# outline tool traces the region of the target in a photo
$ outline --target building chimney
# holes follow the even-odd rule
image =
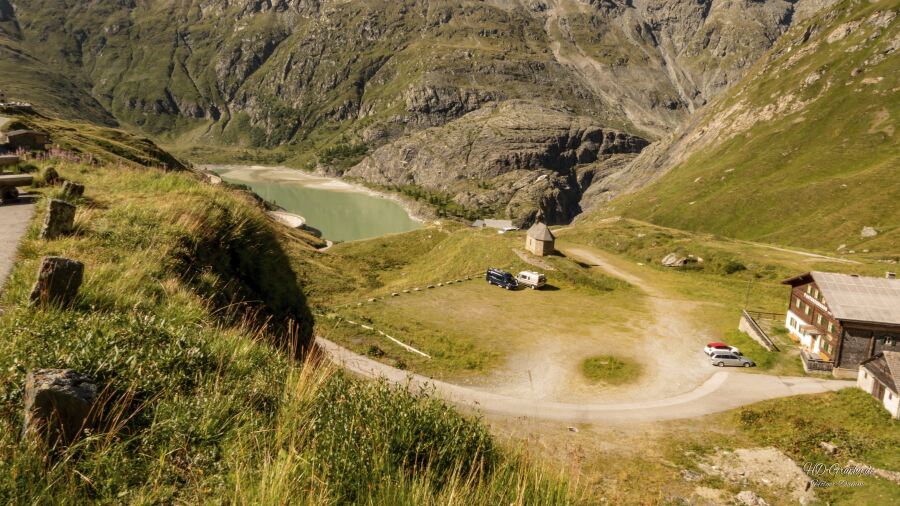
[[[885,278],[890,279],[896,279],[896,272],[893,272],[889,271],[885,273]]]

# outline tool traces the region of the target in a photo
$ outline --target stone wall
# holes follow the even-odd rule
[[[746,311],[742,311],[738,329],[746,333],[763,347],[770,351],[779,351],[777,347],[763,330],[759,326]]]

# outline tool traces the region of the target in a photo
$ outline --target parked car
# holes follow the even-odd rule
[[[714,353],[729,353],[733,354],[740,355],[741,353],[737,347],[730,346],[725,343],[721,342],[713,342],[706,345],[704,351],[707,355],[711,355]]]
[[[532,271],[522,271],[517,274],[516,281],[521,285],[534,289],[538,289],[546,285],[546,278],[544,274]]]
[[[728,366],[747,367],[755,366],[755,363],[751,360],[741,355],[725,352],[718,352],[710,355],[709,359],[711,364],[720,367]]]
[[[514,289],[518,287],[518,283],[511,273],[499,269],[491,268],[486,271],[485,278],[488,283],[494,285],[510,290]]]

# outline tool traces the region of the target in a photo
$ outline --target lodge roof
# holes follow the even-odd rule
[[[846,321],[868,322],[891,325],[900,325],[900,280],[896,279],[869,277],[814,271],[783,281],[782,283],[797,286],[814,281],[822,293],[831,312],[836,319]]]
[[[528,237],[541,241],[553,241],[555,238],[549,228],[545,224],[538,222],[533,225],[527,232]]]
[[[892,351],[882,351],[873,357],[861,362],[861,366],[865,368],[887,387],[895,392],[899,392],[898,387],[900,384],[900,352]]]

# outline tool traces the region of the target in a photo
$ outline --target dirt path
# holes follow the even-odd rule
[[[763,243],[759,243],[750,241],[739,240],[735,240],[735,242],[749,245],[797,255],[807,257],[818,260],[850,264],[861,265],[862,263],[857,261],[841,258],[834,257],[813,253],[780,247]]]
[[[719,371],[697,388],[684,394],[652,401],[601,404],[583,403],[567,403],[510,397],[479,389],[450,384],[400,370],[352,352],[322,338],[317,338],[317,345],[337,365],[350,372],[369,378],[383,378],[392,383],[405,385],[413,391],[423,388],[432,388],[435,394],[450,402],[488,414],[576,423],[657,421],[696,417],[724,411],[768,399],[797,395],[827,392],[853,386],[855,382],[807,378],[779,377],[728,371]]]
[[[646,400],[664,398],[691,390],[707,380],[714,373],[702,351],[702,346],[714,338],[695,326],[690,315],[695,310],[697,303],[673,297],[660,289],[645,277],[637,274],[629,268],[618,265],[612,257],[590,249],[572,246],[564,249],[566,255],[594,267],[601,269],[607,274],[623,280],[644,293],[647,306],[646,317],[632,324],[631,332],[645,337],[634,344],[645,371],[636,383],[624,385],[615,392],[608,392],[604,397],[612,393],[635,400]],[[584,308],[588,310],[602,311],[602,308]]]
[[[2,129],[12,120],[9,118],[4,116],[0,116],[0,131],[4,130]]]

